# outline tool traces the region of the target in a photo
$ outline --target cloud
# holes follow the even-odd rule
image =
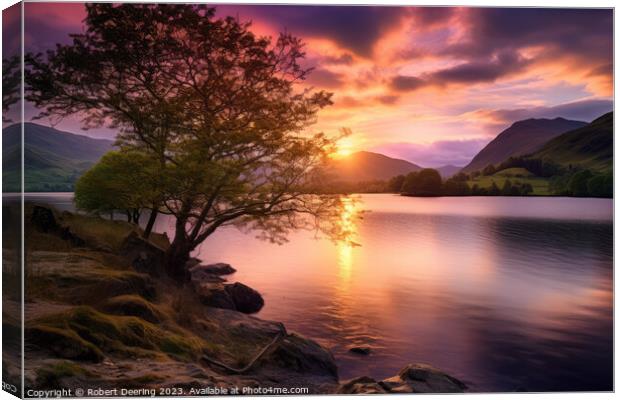
[[[604,59],[611,60],[612,47],[613,9],[508,8],[471,8],[466,10],[467,17],[463,19],[467,32],[464,39],[447,48],[447,53],[471,57],[483,57],[502,49],[514,49],[535,46],[545,46],[545,57],[552,57],[557,54],[575,54],[584,59]]]
[[[490,124],[501,126],[525,119],[534,118],[555,118],[560,117],[568,119],[579,120],[589,122],[608,112],[613,110],[613,101],[601,99],[592,99],[562,104],[554,106],[543,106],[528,108],[489,110],[477,110],[469,114],[481,119]]]
[[[493,82],[499,78],[512,73],[521,69],[527,64],[527,60],[523,59],[518,53],[508,51],[504,51],[497,54],[485,61],[476,61],[464,63],[450,68],[439,70],[428,75],[429,79],[435,83],[440,85],[452,83],[468,83]]]
[[[314,69],[308,76],[306,82],[312,85],[315,85],[322,88],[333,89],[342,86],[344,82],[343,79],[343,75],[338,73],[332,72],[328,70],[322,69]]]
[[[463,166],[469,163],[474,156],[488,143],[489,138],[479,138],[475,139],[455,140],[446,140],[436,141],[429,144],[415,144],[403,142],[399,143],[393,143],[377,146],[372,150],[392,157],[404,159],[424,167],[440,167],[446,165],[450,165]]]
[[[392,77],[390,81],[390,87],[395,90],[402,92],[413,91],[418,89],[428,84],[423,79],[413,76],[397,75]]]
[[[401,19],[410,13],[410,9],[402,7],[354,6],[263,6],[248,5],[240,6],[216,7],[228,11],[238,11],[244,18],[249,17],[266,22],[279,31],[287,31],[295,35],[323,38],[331,40],[363,57],[370,57],[376,42],[387,32],[397,25]]]

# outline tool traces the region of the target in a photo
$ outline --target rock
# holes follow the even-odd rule
[[[261,363],[275,365],[291,373],[292,372],[326,377],[328,380],[337,379],[338,375],[335,360],[331,352],[321,346],[317,343],[311,340],[292,333],[290,333],[284,338],[272,353],[264,357]]]
[[[207,272],[202,268],[189,268],[190,281],[195,287],[200,285],[204,283],[218,283],[225,282],[226,280],[217,275]]]
[[[190,268],[190,272],[195,272],[193,271],[199,270],[204,273],[216,275],[227,275],[235,273],[237,271],[231,265],[224,263],[214,263],[216,264],[202,265],[196,265]]]
[[[248,314],[257,312],[264,306],[264,301],[261,295],[255,290],[241,283],[228,284],[224,284],[220,282],[209,282],[204,280],[195,282],[194,289],[199,296],[201,302],[205,305],[213,307],[233,310]]]
[[[357,346],[349,348],[349,352],[362,355],[369,355],[371,352],[371,348],[366,346]]]
[[[31,222],[36,229],[44,233],[56,232],[59,228],[59,226],[54,215],[53,211],[49,208],[41,206],[35,205],[32,210]]]
[[[225,289],[234,303],[236,310],[247,314],[259,312],[264,305],[264,301],[261,295],[255,290],[241,283],[237,282],[230,285],[225,285]]]
[[[163,273],[165,262],[165,250],[151,242],[139,236],[138,232],[132,231],[127,236],[121,245],[120,254],[128,259],[135,270],[139,272],[146,273],[157,277]]]
[[[462,393],[467,387],[464,383],[438,369],[426,364],[419,363],[417,364],[410,364],[406,366],[400,371],[398,375],[381,381],[380,384],[390,392],[405,393]]]
[[[236,310],[236,307],[229,293],[226,291],[225,286],[221,283],[202,283],[194,288],[202,303],[207,306],[232,310]]]
[[[339,394],[383,394],[388,393],[385,388],[372,378],[366,376],[362,376],[344,382],[338,387],[337,392]]]

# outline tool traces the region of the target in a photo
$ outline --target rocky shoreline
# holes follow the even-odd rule
[[[129,224],[58,212],[47,207],[30,207],[27,243],[30,256],[26,298],[26,387],[38,390],[68,387],[176,388],[186,395],[197,388],[225,388],[234,392],[235,388],[306,388],[308,393],[370,394],[375,393],[446,393],[463,392],[467,387],[455,378],[425,364],[409,364],[392,377],[377,380],[370,377],[360,377],[346,381],[339,380],[336,362],[330,351],[312,340],[288,331],[281,323],[262,320],[249,314],[258,312],[265,304],[259,292],[239,282],[228,283],[226,277],[236,271],[225,263],[204,265],[197,259],[189,260],[187,284],[181,287],[163,274],[163,259],[167,238],[159,235],[146,242]],[[5,320],[4,328],[12,329],[11,320]]]

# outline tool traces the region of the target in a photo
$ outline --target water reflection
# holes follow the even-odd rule
[[[240,271],[229,279],[241,281],[261,291],[267,304],[258,317],[282,321],[288,328],[313,338],[330,348],[336,357],[342,379],[365,374],[380,378],[393,375],[408,362],[427,362],[458,376],[478,391],[612,390],[613,225],[611,200],[546,198],[458,198],[424,199],[382,195],[363,195],[361,203],[344,208],[340,222],[351,235],[335,244],[327,240],[316,240],[304,232],[294,233],[287,244],[278,247],[232,229],[223,229],[203,244],[197,255],[207,262],[228,261]],[[374,350],[367,358],[348,353],[350,345],[370,345]],[[360,220],[353,218],[357,207],[370,211]],[[172,226],[164,218],[157,223],[160,231]]]

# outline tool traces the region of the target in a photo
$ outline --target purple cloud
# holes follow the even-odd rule
[[[396,143],[391,143],[375,147],[371,150],[395,158],[404,159],[424,167],[440,167],[446,165],[464,166],[488,143],[489,139],[468,139],[464,140],[446,140],[438,141],[428,144]]]

